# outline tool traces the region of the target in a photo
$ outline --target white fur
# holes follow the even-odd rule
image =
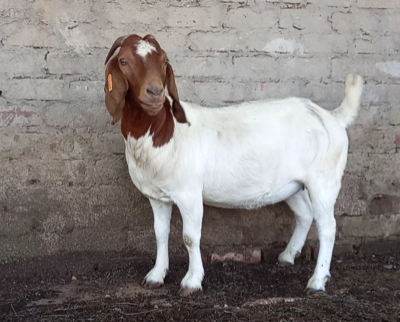
[[[146,40],[140,40],[138,43],[136,53],[143,58],[144,58],[149,54],[154,51],[155,53],[156,49],[156,48]]]
[[[181,101],[190,125],[176,123],[173,137],[165,146],[154,148],[150,134],[136,140],[130,136],[126,141],[126,156],[131,178],[140,191],[150,199],[154,213],[157,244],[157,256],[156,265],[146,278],[147,282],[163,282],[168,265],[168,240],[171,205],[176,204],[181,212],[183,223],[183,238],[189,254],[189,269],[181,284],[184,289],[200,289],[204,273],[200,252],[200,243],[203,209],[203,203],[226,208],[243,208],[252,209],[286,200],[296,216],[296,227],[292,237],[285,250],[279,257],[280,262],[293,263],[296,255],[301,251],[312,221],[316,221],[320,243],[320,251],[315,271],[307,286],[310,290],[324,290],[329,271],[336,230],[334,214],[334,205],[341,186],[341,178],[347,161],[348,139],[345,128],[353,119],[358,109],[362,87],[362,77],[352,76],[346,81],[346,95],[341,106],[331,113],[306,99],[294,98],[252,102],[225,108],[205,108]]]

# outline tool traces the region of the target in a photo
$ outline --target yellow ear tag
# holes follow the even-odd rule
[[[112,73],[108,74],[108,91],[111,92],[112,92],[113,88],[112,78],[112,74],[110,74]]]

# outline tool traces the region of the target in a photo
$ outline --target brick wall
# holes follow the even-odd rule
[[[33,256],[53,253],[57,251],[119,250],[127,248],[138,251],[155,251],[151,212],[147,200],[140,196],[129,179],[124,157],[124,144],[117,127],[112,127],[103,102],[104,59],[109,47],[118,36],[135,32],[140,34],[153,33],[166,50],[175,70],[181,98],[209,106],[256,99],[296,96],[308,97],[327,108],[335,108],[343,97],[343,82],[347,73],[355,72],[365,76],[366,82],[362,109],[355,125],[349,129],[350,153],[342,191],[336,207],[338,223],[338,248],[378,238],[397,239],[400,233],[400,2],[395,0],[263,0],[170,0],[166,1],[24,0],[1,0],[0,5],[0,181],[0,258]],[[293,217],[284,204],[253,212],[206,209],[203,234],[203,247],[208,250],[223,245],[242,245],[268,247],[274,242],[283,243],[289,239],[293,226]],[[171,250],[182,251],[180,216],[175,212],[173,219]],[[316,238],[314,229],[310,235],[311,242]]]

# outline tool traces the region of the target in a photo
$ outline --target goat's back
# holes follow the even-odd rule
[[[187,169],[191,176],[195,173],[202,179],[205,203],[214,205],[253,208],[283,200],[300,189],[312,169],[322,162],[327,155],[347,150],[347,136],[345,131],[329,112],[305,99],[291,98],[283,100],[251,102],[232,107],[222,108],[202,108],[182,101],[190,126],[178,126],[183,132],[180,136],[185,147],[181,150],[188,151],[184,161],[191,165]]]

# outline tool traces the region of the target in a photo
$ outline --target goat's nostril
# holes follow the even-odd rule
[[[147,91],[147,93],[153,96],[160,96],[162,94],[163,90],[163,88],[162,87],[154,86],[149,86],[146,91]]]

